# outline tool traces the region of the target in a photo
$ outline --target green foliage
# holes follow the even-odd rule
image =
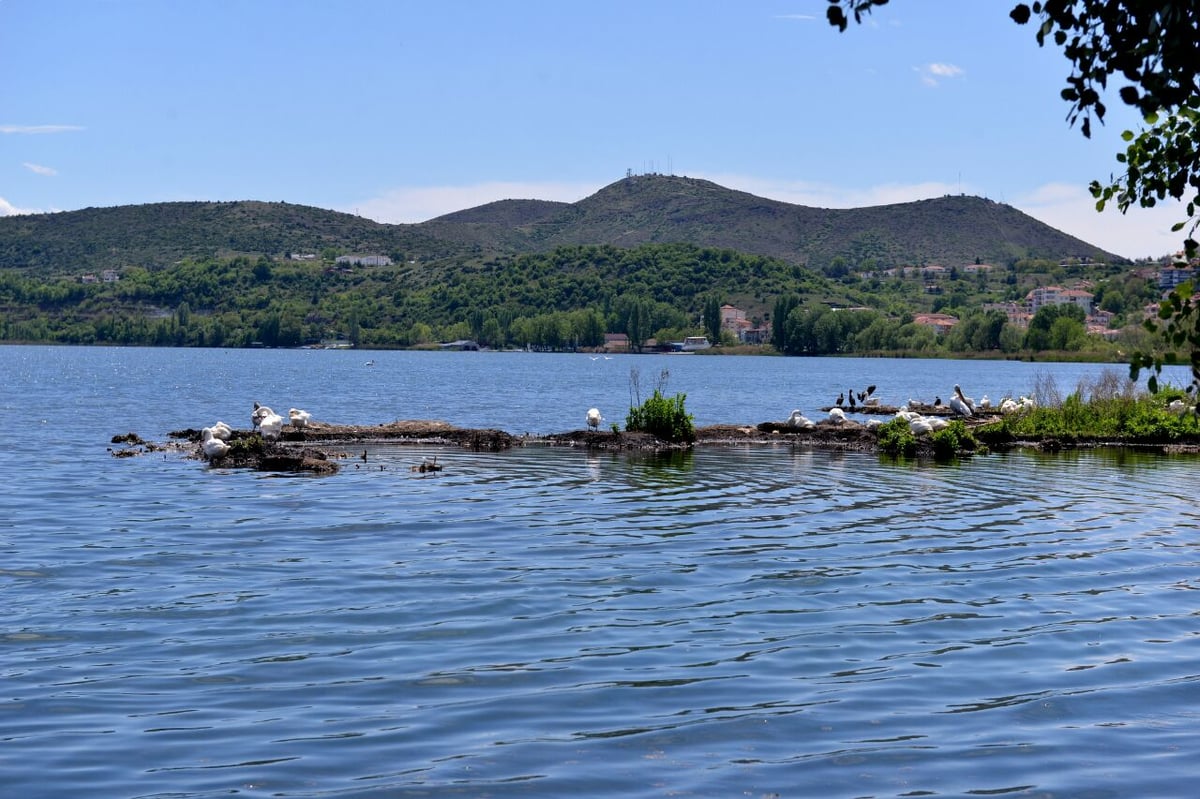
[[[911,431],[908,421],[902,418],[898,417],[877,427],[879,450],[885,454],[911,456],[915,454],[917,446],[916,437]]]
[[[686,395],[681,393],[669,398],[664,396],[656,389],[651,396],[639,406],[630,408],[626,421],[626,430],[632,432],[644,432],[671,443],[691,443],[695,438],[693,416],[686,412],[685,403]]]
[[[1094,441],[1169,442],[1200,433],[1200,421],[1194,411],[1175,413],[1168,410],[1162,396],[1122,394],[1086,398],[1077,391],[1066,398],[1058,406],[1040,406],[1027,413],[1009,416],[975,430],[978,437],[989,442],[1018,440],[1024,438],[1053,438],[1066,441],[1090,440]]]
[[[978,447],[978,442],[962,420],[953,420],[945,428],[932,432],[930,437],[934,452],[936,458],[945,459],[952,458],[963,452],[974,452]]]
[[[640,374],[636,368],[631,370],[630,377],[631,406],[626,421],[626,430],[630,432],[645,432],[670,443],[692,443],[695,437],[693,416],[686,412],[685,404],[686,394],[677,394],[673,397],[666,397],[663,393],[670,373],[666,370],[662,371],[651,397],[640,403]]]

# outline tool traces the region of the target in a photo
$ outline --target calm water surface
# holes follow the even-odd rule
[[[668,458],[527,447],[495,454],[436,449],[445,471],[433,477],[408,470],[428,449],[380,445],[326,479],[210,469],[171,454],[114,460],[105,449],[112,434],[134,431],[149,439],[221,419],[247,427],[251,402],[307,408],[322,421],[369,423],[420,417],[523,433],[578,429],[590,404],[618,422],[629,403],[629,368],[638,367],[645,391],[664,367],[701,424],[782,419],[796,406],[812,412],[842,389],[876,383],[886,402],[948,393],[956,381],[975,396],[1027,392],[1049,370],[1066,390],[1102,366],[746,358],[390,353],[317,352],[206,351],[0,347],[3,503],[0,536],[0,783],[11,797],[773,796],[872,797],[992,795],[1053,797],[1191,797],[1200,771],[1200,515],[1196,458],[1104,453],[990,455],[947,465],[775,448],[709,448]]]

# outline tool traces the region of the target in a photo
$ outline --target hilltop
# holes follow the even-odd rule
[[[1023,258],[1063,259],[1077,256],[1112,262],[1123,259],[1051,227],[1010,206],[978,197],[958,196],[854,209],[820,209],[762,198],[699,179],[659,175],[643,175],[624,178],[575,203],[512,198],[460,211],[417,224],[383,224],[354,215],[282,202],[181,202],[122,206],[0,218],[0,268],[44,275],[86,272],[131,266],[164,267],[182,259],[245,255],[281,256],[288,253],[371,252],[446,266],[495,257],[548,252],[565,245],[610,245],[627,248],[650,243],[684,243],[769,257],[820,270],[837,257],[856,265],[872,259],[877,265],[1007,263]]]

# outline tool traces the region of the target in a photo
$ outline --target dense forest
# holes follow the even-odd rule
[[[737,344],[731,333],[713,328],[713,308],[725,302],[746,310],[753,325],[770,328],[773,348],[787,354],[990,352],[1012,353],[1027,349],[1112,354],[1119,345],[1085,335],[1082,311],[1074,306],[1043,308],[1026,329],[1009,325],[1003,312],[982,310],[983,303],[1022,298],[1029,287],[1097,272],[1095,265],[1019,260],[1005,269],[971,275],[951,271],[933,294],[927,278],[886,275],[871,266],[835,259],[822,273],[772,258],[686,244],[650,244],[627,249],[607,245],[559,247],[548,253],[493,258],[464,266],[432,280],[415,261],[374,267],[339,264],[332,256],[314,261],[242,256],[184,260],[169,267],[123,269],[114,281],[83,282],[76,276],[46,279],[0,270],[0,341],[171,346],[293,347],[339,341],[366,348],[430,346],[457,339],[471,339],[488,348],[591,349],[602,345],[605,333],[626,333],[633,347],[705,333],[729,345]],[[1123,269],[1111,267],[1096,287],[1096,305],[1111,312],[1117,325],[1156,294],[1153,284]],[[961,322],[944,335],[913,321],[915,312],[955,313]]]
[[[766,330],[769,350],[791,354],[1057,351],[1113,358],[1146,344],[1138,325],[1147,303],[1159,299],[1156,283],[1127,263],[1004,205],[975,197],[952,197],[871,208],[834,210],[789,205],[687,178],[652,175],[627,177],[574,204],[508,199],[412,225],[386,225],[352,215],[285,203],[168,203],[0,218],[0,340],[8,342],[100,343],[170,346],[301,346],[335,342],[370,348],[417,347],[468,338],[487,348],[598,348],[607,333],[626,333],[633,348],[703,333],[729,347],[739,342],[718,324],[721,304],[735,305],[754,329]],[[998,305],[1018,306],[1032,289],[1049,285],[1086,287],[1113,333],[1091,336],[1073,311],[1048,309],[1018,328]],[[917,319],[928,312],[953,315],[960,323],[941,333]],[[371,265],[343,257],[369,255]]]

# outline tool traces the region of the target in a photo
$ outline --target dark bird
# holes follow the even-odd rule
[[[855,409],[856,403],[854,390],[848,391],[849,405],[852,410]]]
[[[939,395],[935,399],[934,403],[934,407],[939,407],[942,405],[942,401]]]
[[[430,472],[440,472],[443,467],[437,463],[437,457],[424,457],[421,463],[410,467],[410,471],[423,473]]]
[[[841,407],[844,402],[844,395],[840,392],[835,402],[835,406]]]
[[[866,396],[871,397],[876,389],[876,385],[869,385],[866,390]]]

